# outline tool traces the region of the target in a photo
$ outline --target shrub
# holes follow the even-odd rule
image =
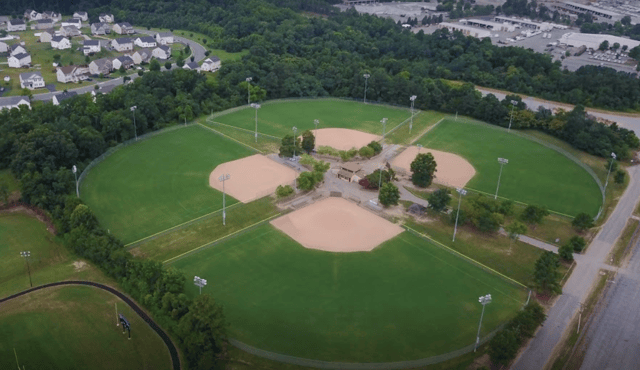
[[[559,256],[563,259],[567,261],[573,261],[573,250],[574,252],[573,245],[569,242],[567,242],[567,243],[560,247],[559,250]]]
[[[583,212],[578,214],[577,214],[573,220],[572,221],[572,226],[580,232],[583,232],[588,229],[592,227],[593,227],[593,220],[591,216],[588,214]]]
[[[276,194],[278,198],[281,198],[286,197],[294,193],[294,189],[289,185],[284,185],[286,186],[279,185],[276,190]]]
[[[428,198],[429,206],[437,211],[442,211],[446,208],[449,203],[451,199],[450,190],[442,188],[430,194]]]
[[[399,189],[392,183],[387,183],[382,186],[379,192],[379,201],[383,206],[397,205],[400,198]]]
[[[333,148],[329,146],[321,146],[317,148],[317,153],[323,155],[327,155],[336,157],[340,157],[340,152],[336,149]]]
[[[570,238],[569,243],[572,247],[574,252],[578,252],[578,253],[582,251],[586,245],[586,240],[582,237],[578,236],[574,236]]]
[[[617,184],[623,184],[625,180],[626,174],[627,173],[623,170],[620,170],[620,169],[616,171],[614,177],[614,182]]]
[[[372,148],[374,152],[374,156],[375,155],[379,154],[382,150],[383,149],[381,144],[380,143],[376,141],[373,141],[366,145]]]
[[[373,156],[374,154],[374,149],[369,146],[363,146],[358,152],[359,156],[365,158],[369,158]]]

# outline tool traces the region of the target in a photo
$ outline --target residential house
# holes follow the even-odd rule
[[[101,51],[101,47],[100,42],[99,40],[85,40],[83,43],[83,53],[86,55],[99,52]]]
[[[9,51],[10,55],[20,54],[25,53],[27,53],[27,51],[25,47],[20,43],[15,43],[17,44],[14,44],[9,47]]]
[[[134,32],[133,28],[128,22],[125,22],[121,23],[116,23],[112,28],[115,33],[123,35],[124,34],[133,34]]]
[[[183,67],[183,69],[190,70],[195,70],[199,72],[200,71],[200,67],[197,62],[188,62],[190,63],[186,63]]]
[[[128,56],[119,56],[121,57],[114,58],[112,61],[113,70],[120,69],[123,65],[125,69],[129,69],[134,66],[134,62],[132,58]]]
[[[11,55],[8,59],[8,66],[12,68],[19,68],[29,66],[31,63],[31,57],[29,54],[25,53],[18,53],[20,54]]]
[[[102,35],[109,34],[111,31],[111,27],[108,23],[104,23],[100,22],[98,23],[93,23],[91,26],[91,31],[93,35]]]
[[[19,19],[10,19],[7,24],[7,31],[11,32],[18,31],[26,31],[26,24],[23,20]]]
[[[74,26],[63,26],[60,30],[60,34],[63,36],[67,37],[71,37],[80,36],[81,34],[80,30],[76,27]]]
[[[77,18],[83,20],[81,21],[87,22],[88,20],[88,15],[86,11],[77,11],[73,13],[73,18]]]
[[[62,50],[71,48],[71,43],[69,39],[65,37],[61,36],[53,36],[50,43],[52,47],[52,48]]]
[[[50,43],[54,35],[55,37],[55,33],[54,29],[46,29],[48,30],[43,30],[40,34],[39,41],[42,43]]]
[[[161,45],[165,45],[174,43],[174,38],[171,32],[160,32],[155,34],[155,38],[157,42]]]
[[[164,45],[160,45],[152,51],[152,56],[158,59],[160,59],[165,60],[170,58],[171,56],[171,48],[168,46]]]
[[[40,19],[42,20],[37,20],[36,23],[31,26],[32,31],[33,30],[39,30],[48,29],[52,28],[54,24],[53,20],[49,19]]]
[[[29,108],[31,108],[30,105],[30,100],[28,96],[12,96],[14,97],[9,97],[1,99],[0,102],[0,110],[5,109],[19,108],[20,105],[25,105]]]
[[[102,58],[97,60],[92,61],[89,65],[89,70],[92,75],[107,75],[112,71],[113,67],[112,61],[106,58]]]
[[[132,51],[133,49],[133,41],[129,38],[120,38],[112,40],[111,44],[114,49],[120,52],[128,51]]]
[[[61,22],[61,26],[63,27],[68,26],[74,26],[79,29],[82,27],[82,23],[81,19],[77,18],[72,18]]]
[[[65,91],[61,93],[53,96],[52,101],[54,105],[60,105],[61,102],[68,99],[72,98],[78,95],[77,92],[73,92]]]
[[[45,82],[40,72],[38,70],[33,72],[28,72],[19,74],[20,84],[21,88],[25,88],[33,90],[39,88],[45,88]]]
[[[221,67],[221,63],[220,59],[216,56],[212,56],[212,57],[206,59],[203,63],[201,67],[201,71],[216,72]]]
[[[42,18],[41,14],[34,10],[28,9],[24,12],[23,17],[30,20],[33,20],[42,19]]]
[[[41,18],[42,19],[50,19],[54,21],[52,22],[56,22],[59,21],[62,17],[60,13],[56,13],[52,11],[46,11],[42,13]]]
[[[114,22],[114,18],[113,14],[109,14],[101,13],[99,16],[99,21],[103,23],[112,23]]]
[[[152,51],[149,49],[141,49],[131,54],[131,58],[134,62],[134,64],[138,65],[142,63],[149,63],[151,59],[152,55]]]
[[[8,51],[9,49],[9,45],[4,42],[0,41],[0,53],[3,53]]]
[[[72,65],[70,66],[62,67],[58,67],[56,73],[58,81],[64,83],[75,82],[79,82],[88,78],[89,71],[89,67],[76,66]]]
[[[139,37],[135,39],[134,43],[138,46],[144,48],[156,47],[157,46],[157,42],[156,41],[153,37],[149,36],[145,36],[143,37]]]

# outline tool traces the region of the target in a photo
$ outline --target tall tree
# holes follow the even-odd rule
[[[301,145],[303,150],[307,152],[309,154],[315,147],[315,137],[312,131],[311,130],[307,130],[302,133],[302,143]]]
[[[421,187],[426,187],[430,186],[433,180],[437,165],[433,156],[431,153],[419,153],[409,167],[412,173],[411,181],[415,185]]]
[[[554,253],[546,250],[535,263],[534,280],[537,285],[541,290],[556,293],[561,293],[561,289],[559,281],[560,279],[560,271],[559,273],[560,262],[558,256]]]

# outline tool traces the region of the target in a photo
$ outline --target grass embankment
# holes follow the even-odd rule
[[[616,242],[614,248],[611,252],[607,261],[610,265],[620,267],[622,266],[622,263],[632,248],[629,248],[630,244],[636,243],[638,238],[638,234],[633,238],[639,226],[638,220],[632,219],[628,219],[625,227],[622,233]]]

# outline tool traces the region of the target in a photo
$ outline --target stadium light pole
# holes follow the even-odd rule
[[[382,170],[384,167],[382,164],[379,168],[379,185],[378,189],[380,193],[381,186],[381,182]]]
[[[130,109],[132,112],[134,124],[134,132],[136,141],[138,140],[137,135],[137,129],[135,115],[135,111],[137,110],[137,106],[132,106]]]
[[[77,169],[76,165],[73,165],[72,170],[73,174],[74,173],[76,185],[76,190],[77,196],[79,199],[79,189],[77,175]]]
[[[261,107],[260,104],[255,103],[251,103],[250,106],[254,108],[255,108],[255,142],[257,143],[258,134],[257,130],[258,124],[258,118],[257,113],[258,115],[258,109],[262,108]]]
[[[317,132],[318,128],[319,120],[317,119],[314,120],[315,129]]]
[[[388,118],[381,118],[383,119],[379,122],[381,122],[383,126],[383,130],[382,139],[384,139],[386,130],[386,124],[388,120]]]
[[[244,80],[246,80],[248,88],[248,105],[250,105],[250,84],[252,80],[252,77],[248,77]]]
[[[30,256],[30,251],[21,251],[20,253],[21,257],[25,258],[26,264],[27,264],[28,272],[30,283],[30,287],[33,287],[30,272],[29,260]]]
[[[366,73],[363,76],[365,79],[364,99],[364,104],[366,104],[366,99],[367,87],[368,79],[370,78],[370,74]]]
[[[615,161],[617,157],[615,153],[613,151],[611,154],[612,159],[611,159],[609,168],[605,184],[604,189],[605,193],[608,185],[609,177],[612,167],[613,162]]]
[[[417,97],[416,95],[412,95],[410,98],[411,104],[411,114],[410,129],[410,133],[411,133],[413,121],[414,109],[414,103]]]
[[[297,127],[294,126],[292,129],[294,134],[294,148],[293,159],[295,160],[296,155],[295,150],[297,142],[297,137],[296,135],[297,131]]]
[[[219,177],[219,181],[223,183],[223,226],[226,226],[226,211],[225,192],[225,181],[230,179],[230,175],[228,174],[224,174]]]
[[[459,214],[461,203],[462,196],[466,195],[467,193],[467,191],[461,188],[457,188],[456,190],[459,194],[459,201],[456,218],[453,236],[453,240],[451,241],[455,242],[455,238],[457,231],[457,226],[458,222]]]
[[[482,307],[482,312],[481,316],[475,344],[474,348],[474,352],[476,352],[479,343],[481,326],[484,312],[485,308],[486,305],[490,303],[492,299],[491,294],[487,294],[487,295],[479,297],[479,303],[481,303],[483,308]]]
[[[204,279],[197,276],[195,276],[194,279],[194,284],[199,287],[200,293],[200,295],[202,291],[202,287],[203,287],[207,285],[207,280]]]
[[[503,165],[508,164],[508,159],[502,158],[498,158],[498,162],[500,163],[500,169],[497,187],[494,199],[497,199],[498,191],[499,189],[501,176]]]
[[[510,101],[510,102],[512,106],[511,115],[508,130],[509,133],[512,125],[513,113],[514,109],[517,104],[517,101],[513,100]]]

